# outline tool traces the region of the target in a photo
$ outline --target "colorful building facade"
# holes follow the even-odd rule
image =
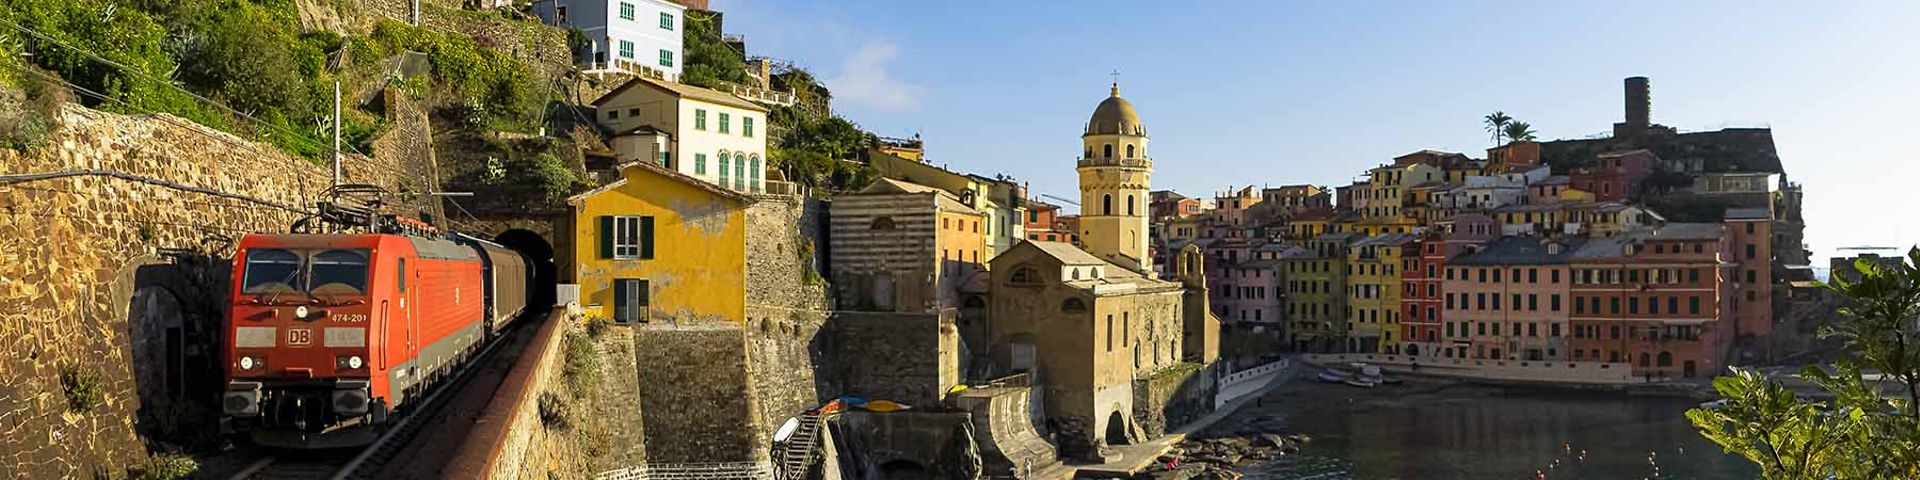
[[[580,286],[582,307],[591,315],[623,323],[669,322],[676,323],[744,322],[746,311],[746,248],[748,231],[745,209],[755,198],[666,168],[651,162],[636,162],[621,166],[619,180],[567,199],[574,216],[573,278]]]

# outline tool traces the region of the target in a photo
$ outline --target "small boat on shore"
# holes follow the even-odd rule
[[[1372,388],[1380,384],[1379,383],[1361,378],[1347,378],[1343,383],[1352,386],[1366,388]]]
[[[1319,381],[1327,383],[1343,383],[1351,377],[1330,370],[1318,373],[1316,377]]]

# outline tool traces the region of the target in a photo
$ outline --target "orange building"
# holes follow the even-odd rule
[[[1770,335],[1772,328],[1772,253],[1773,243],[1771,213],[1766,207],[1728,209],[1725,213],[1726,228],[1734,251],[1732,261],[1739,264],[1734,280],[1735,298],[1732,306],[1736,339]]]
[[[1069,224],[1068,217],[1059,215],[1060,206],[1029,200],[1027,204],[1027,217],[1023,220],[1027,240],[1054,241],[1077,244],[1076,225]]]
[[[1719,371],[1736,322],[1729,309],[1735,292],[1730,264],[1733,251],[1723,225],[1710,223],[1672,223],[1647,231],[1593,239],[1579,249],[1572,258],[1572,360],[1630,362],[1636,374],[1654,378],[1711,376]]]
[[[1569,262],[1580,243],[1576,240],[1530,237],[1506,237],[1491,242],[1474,252],[1448,261],[1445,276],[1445,329],[1451,342],[1442,352],[1442,357],[1529,361],[1563,360],[1569,357]]]

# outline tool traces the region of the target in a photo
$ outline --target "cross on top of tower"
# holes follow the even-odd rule
[[[1115,69],[1109,73],[1112,79],[1111,95],[1118,96],[1118,79],[1121,74],[1119,70]]]

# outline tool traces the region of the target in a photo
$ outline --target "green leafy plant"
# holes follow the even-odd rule
[[[567,399],[550,391],[543,391],[538,398],[538,404],[539,414],[543,425],[550,429],[559,430],[567,430],[571,428],[569,417],[572,408]]]
[[[189,477],[197,471],[200,465],[190,457],[175,453],[160,453],[151,455],[147,460],[127,468],[127,478],[135,480],[171,480]]]
[[[1721,407],[1690,410],[1686,415],[1703,436],[1760,466],[1767,479],[1920,479],[1920,393],[1920,307],[1920,248],[1914,248],[1901,265],[1882,265],[1862,260],[1853,266],[1862,274],[1855,282],[1838,275],[1826,287],[1844,296],[1853,305],[1839,309],[1840,319],[1823,329],[1822,335],[1843,338],[1848,353],[1829,367],[1809,366],[1799,375],[1834,397],[1826,401],[1803,398],[1778,382],[1752,370],[1738,370],[1713,382],[1724,401]]]
[[[1493,135],[1493,141],[1497,146],[1505,143],[1501,141],[1506,134],[1506,126],[1514,120],[1502,111],[1497,111],[1487,115],[1483,119],[1483,124],[1485,129]]]
[[[599,353],[591,337],[585,332],[577,330],[569,330],[564,341],[565,362],[563,366],[563,375],[575,397],[583,397],[593,390],[599,381],[600,360]]]
[[[104,394],[101,389],[99,376],[93,372],[72,367],[68,367],[61,372],[60,379],[61,386],[67,400],[69,410],[81,413],[91,412],[104,404]]]
[[[683,32],[683,46],[687,61],[683,67],[681,81],[686,84],[710,88],[719,86],[720,82],[749,83],[750,78],[746,72],[744,54],[726,43],[713,18],[695,14],[690,14],[685,17]]]
[[[612,323],[606,318],[596,315],[588,317],[585,324],[585,328],[590,337],[596,339],[600,338],[603,334],[611,328]]]
[[[1503,126],[1503,134],[1510,142],[1515,141],[1532,141],[1536,139],[1537,132],[1532,129],[1530,124],[1526,122],[1513,121]]]

